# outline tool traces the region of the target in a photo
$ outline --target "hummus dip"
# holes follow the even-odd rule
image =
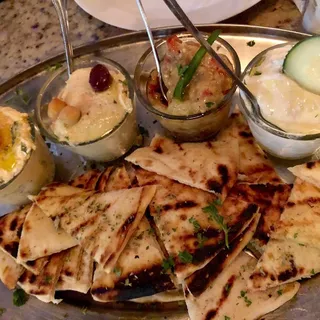
[[[100,138],[118,126],[123,120],[127,113],[131,113],[133,109],[132,103],[129,97],[128,88],[123,74],[110,68],[109,70],[112,80],[109,87],[105,90],[100,92],[95,91],[89,82],[90,75],[92,68],[83,68],[75,70],[67,81],[65,86],[59,94],[57,98],[67,106],[72,108],[70,114],[71,118],[76,114],[74,121],[69,122],[64,121],[61,117],[64,110],[62,109],[60,113],[52,123],[51,128],[53,132],[57,137],[59,141],[65,141],[71,145],[75,145],[83,143],[91,142]]]
[[[320,132],[320,96],[308,91],[284,74],[282,70],[284,60],[288,52],[292,48],[291,44],[287,46],[276,48],[267,52],[260,62],[257,64],[245,78],[246,85],[255,96],[260,106],[263,117],[268,121],[276,125],[285,131],[298,134],[314,134]]]
[[[21,113],[9,107],[1,107],[0,110],[0,187],[7,183],[20,173],[29,159],[33,150],[36,148],[30,124],[28,120],[28,115],[24,113]]]
[[[158,79],[156,72],[151,74],[148,86],[148,97],[155,108],[165,113],[173,115],[184,116],[192,115],[206,112],[211,109],[219,105],[219,104],[232,87],[232,80],[218,62],[208,54],[205,55],[197,69],[185,91],[182,101],[174,98],[174,90],[181,76],[186,70],[192,59],[200,47],[197,42],[189,41],[183,41],[176,36],[171,36],[166,43],[166,52],[161,63],[161,67],[164,84],[167,88],[168,105],[165,105],[164,100],[159,98],[159,90],[157,85]],[[228,58],[224,55],[220,54],[220,56],[231,69],[233,68]]]

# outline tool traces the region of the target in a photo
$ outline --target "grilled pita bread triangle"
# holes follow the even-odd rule
[[[242,114],[234,114],[238,127],[239,153],[240,151],[239,173],[238,177],[239,181],[250,183],[260,184],[264,184],[268,183],[273,184],[283,183],[283,182],[276,172],[271,162],[255,141],[249,127],[243,118]]]
[[[310,184],[299,179],[297,179],[293,188],[285,209],[277,226],[275,231],[271,235],[271,239],[268,243],[263,254],[258,263],[249,281],[249,287],[256,290],[263,290],[280,284],[294,281],[303,278],[310,277],[316,273],[320,272],[320,189]]]
[[[66,251],[63,265],[58,282],[57,281],[56,291],[61,291],[70,290],[80,292],[86,294],[89,290],[92,284],[92,282],[94,263],[92,258],[81,246],[76,246]]]
[[[121,190],[105,193],[96,193],[88,191],[67,197],[44,198],[36,202],[45,214],[53,219],[57,225],[78,240],[80,245],[93,257],[96,262],[103,265],[105,271],[111,272],[118,258],[144,214],[147,207],[155,193],[156,187],[133,188],[128,190]]]
[[[237,138],[237,132],[234,121],[226,129],[221,132],[215,140],[199,143],[177,143],[167,138],[156,135],[153,139],[150,146],[138,149],[126,158],[126,160],[145,169],[187,185],[200,189],[218,194],[224,199],[229,191],[236,181],[238,173],[239,155],[239,150]]]
[[[140,185],[146,185],[155,184],[160,185],[149,207],[154,223],[155,230],[159,238],[165,249],[166,256],[173,259],[175,266],[175,272],[179,283],[196,271],[203,267],[219,253],[225,246],[225,234],[209,212],[204,212],[203,209],[216,200],[216,196],[210,193],[181,184],[159,175],[140,169],[136,169],[136,175]],[[216,208],[227,223],[229,230],[228,235],[230,242],[248,226],[254,215],[258,209],[257,205],[247,201],[245,191],[250,187],[247,185],[241,185],[241,195],[238,194],[238,185],[235,185],[221,207],[216,206]],[[183,255],[189,256],[189,263],[180,260]]]
[[[186,301],[190,320],[203,320],[207,319],[216,320],[225,319],[252,320],[257,319],[266,314],[278,308],[294,297],[298,290],[300,285],[296,282],[260,292],[256,292],[252,293],[247,290],[246,282],[250,275],[256,264],[256,260],[245,253],[241,253],[228,267],[224,268],[217,278],[210,282],[207,289],[201,295],[197,297],[192,296],[188,291],[185,292],[186,296]],[[280,290],[282,294],[279,295]]]
[[[24,271],[24,269],[21,265],[17,264],[13,258],[7,254],[0,250],[0,279],[4,284],[7,288],[11,290],[15,288],[19,278]]]
[[[51,302],[56,303],[62,302],[54,298],[55,288],[60,274],[64,259],[65,252],[61,252],[51,256],[49,262],[44,268],[39,275],[35,275],[29,271],[25,271],[20,278],[18,283],[21,288],[27,293],[36,297],[40,300],[47,303]]]
[[[76,240],[69,235],[62,229],[56,229],[51,219],[44,214],[38,206],[34,204],[27,214],[23,227],[20,240],[17,260],[20,262],[24,262],[31,261],[60,252],[75,246],[78,244]]]
[[[88,171],[81,175],[77,177],[73,180],[69,182],[69,185],[73,186],[73,187],[85,189],[90,190],[95,190],[97,184],[102,174],[102,172],[96,169],[94,170],[92,170]]]
[[[128,300],[138,298],[142,296],[149,296],[159,292],[176,289],[169,275],[164,272],[162,265],[164,257],[148,222],[146,218],[142,218],[138,228],[122,253],[119,258],[117,264],[112,273],[106,273],[99,265],[94,276],[94,281],[91,289],[91,293],[94,300],[102,302]]]
[[[287,169],[290,171],[297,177],[309,183],[314,185],[319,188],[320,188],[320,161],[314,161],[310,162],[299,165],[298,165]]]

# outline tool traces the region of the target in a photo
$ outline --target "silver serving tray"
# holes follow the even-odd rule
[[[71,293],[65,293],[65,301],[57,306],[50,304],[45,304],[32,296],[25,305],[19,308],[12,305],[12,293],[0,283],[0,308],[6,309],[1,318],[6,319],[96,319],[114,320],[119,319],[150,319],[187,320],[188,318],[185,306],[175,303],[171,303],[163,305],[153,305],[136,307],[131,303],[108,304],[101,304],[95,303],[87,296]],[[235,49],[240,57],[242,69],[244,69],[250,60],[261,51],[271,46],[288,41],[296,41],[306,38],[306,34],[278,29],[250,26],[221,24],[217,25],[203,25],[199,28],[205,32],[209,32],[216,28],[223,29],[222,37],[228,41]],[[9,104],[23,111],[32,112],[34,107],[37,95],[42,85],[52,72],[48,67],[63,62],[65,56],[61,54],[31,68],[16,76],[0,86],[0,105]],[[80,47],[75,50],[75,56],[92,55],[103,56],[113,59],[124,66],[132,75],[137,62],[141,55],[149,46],[146,34],[142,32],[136,32],[103,40],[94,44]],[[263,317],[264,320],[278,319],[296,320],[320,319],[320,306],[318,300],[319,295],[320,277],[315,277],[310,280],[304,281],[298,294],[295,298],[274,312]],[[51,150],[54,155],[57,167],[57,179],[67,180],[92,165],[80,157],[65,151],[51,144]],[[154,123],[151,115],[138,105],[138,122],[149,131],[149,137],[152,137],[154,132],[161,132],[159,125]],[[157,38],[165,37],[171,34],[184,31],[181,27],[156,29],[154,33]],[[29,96],[30,100],[27,104],[15,93],[16,89],[20,89]],[[252,48],[246,44],[253,39],[255,44]],[[235,103],[237,103],[237,96],[235,96]],[[149,142],[147,137],[145,143]]]

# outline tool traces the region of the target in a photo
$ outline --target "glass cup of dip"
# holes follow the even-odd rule
[[[28,115],[9,107],[1,107],[0,112],[1,123],[0,124],[1,136],[0,175],[0,202],[1,206],[19,206],[29,202],[27,196],[38,194],[42,187],[53,181],[55,169],[53,158],[41,136],[34,126]]]
[[[98,57],[86,58],[82,58],[75,60],[75,70],[72,74],[70,79],[74,76],[72,84],[68,84],[68,75],[66,67],[60,69],[43,85],[37,98],[35,116],[41,132],[51,141],[85,157],[90,160],[101,161],[112,161],[126,154],[136,141],[137,137],[137,129],[134,98],[134,91],[132,81],[130,76],[124,68],[114,61],[104,58]],[[80,119],[74,126],[66,127],[60,125],[52,126],[53,121],[48,114],[48,105],[56,97],[63,100],[71,101],[71,108],[79,106],[81,113]],[[94,91],[89,82],[89,70],[97,65],[106,67],[111,75],[111,84],[106,91],[110,90],[110,94],[106,97],[103,92]],[[126,110],[124,106],[130,106]],[[84,81],[83,75],[87,77]],[[81,95],[76,93],[81,91]]]
[[[315,153],[320,146],[320,95],[316,95],[304,89],[286,76],[282,71],[282,67],[283,61],[287,53],[295,43],[284,43],[268,48],[256,56],[247,66],[242,75],[242,79],[251,91],[256,97],[260,106],[262,113],[266,118],[257,118],[252,111],[252,105],[246,96],[244,92],[240,91],[241,109],[249,125],[253,135],[261,147],[268,153],[277,158],[290,160],[294,160],[306,158]],[[313,106],[318,105],[319,115],[319,121],[316,110],[312,111]],[[276,125],[279,129],[269,125],[269,123]]]
[[[167,113],[163,110],[159,110],[151,101],[148,96],[148,83],[151,73],[156,68],[151,49],[150,47],[141,57],[136,67],[134,77],[136,93],[137,97],[140,102],[159,122],[166,131],[179,141],[202,141],[211,137],[218,133],[220,129],[224,126],[230,114],[232,97],[236,89],[234,82],[231,87],[221,100],[214,106],[202,112],[188,115],[176,115]],[[214,42],[213,47],[218,54],[222,54],[226,56],[230,62],[235,73],[240,77],[241,69],[239,58],[232,46],[225,40],[219,38]],[[166,39],[157,42],[156,47],[160,60],[164,58],[167,48],[166,43]],[[181,33],[176,36],[183,42],[197,42],[189,33]],[[209,36],[204,34],[206,38]]]

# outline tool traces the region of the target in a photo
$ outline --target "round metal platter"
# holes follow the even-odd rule
[[[94,302],[88,296],[72,293],[64,293],[64,301],[57,306],[52,304],[46,304],[32,297],[25,305],[19,308],[12,305],[12,293],[0,283],[0,308],[6,309],[2,316],[3,319],[96,319],[104,319],[108,320],[123,319],[131,320],[138,319],[151,319],[188,320],[186,309],[183,303],[171,303],[156,305],[136,306],[132,303],[99,304]],[[242,70],[244,69],[251,59],[261,51],[271,46],[288,41],[298,41],[308,36],[301,33],[261,27],[236,25],[220,25],[199,25],[200,31],[209,32],[216,28],[222,29],[222,38],[226,39],[235,49],[240,57]],[[64,55],[62,54],[31,68],[16,76],[0,86],[0,105],[10,105],[22,111],[31,113],[34,107],[37,95],[44,82],[52,73],[56,65],[63,62]],[[149,45],[145,32],[136,32],[103,40],[95,44],[81,47],[75,50],[75,55],[80,57],[86,55],[104,56],[112,59],[123,65],[129,73],[133,74],[137,61]],[[310,280],[304,281],[296,297],[274,312],[263,317],[264,320],[278,319],[295,320],[301,319],[310,320],[320,319],[320,308],[317,301],[319,293],[320,277],[315,277]],[[50,143],[50,148],[55,157],[57,172],[55,177],[59,180],[66,181],[94,165],[77,156]],[[161,132],[161,128],[148,113],[138,104],[138,121],[148,132],[149,137],[144,138],[147,145],[155,132]],[[174,33],[183,32],[182,27],[155,29],[155,38],[162,38]],[[0,215],[8,212],[8,209],[0,206]],[[239,96],[235,95],[234,101],[236,105]],[[247,44],[251,41],[255,41],[253,47]],[[281,166],[277,163],[277,168],[281,170]],[[286,170],[282,170],[282,175],[286,174]],[[289,182],[291,176],[285,176]]]

